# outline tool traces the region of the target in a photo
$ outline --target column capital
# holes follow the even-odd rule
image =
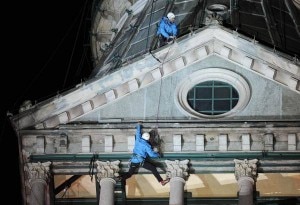
[[[188,170],[189,170],[188,166],[189,160],[187,159],[185,160],[180,160],[182,161],[176,160],[173,161],[169,160],[165,160],[166,166],[167,164],[167,169],[166,174],[167,178],[180,177],[184,179],[186,179],[189,175]]]
[[[119,167],[120,161],[118,160],[110,162],[111,161],[102,162],[104,161],[98,161],[98,160],[96,161],[97,167],[97,176],[99,183],[102,178],[112,178],[117,177],[119,176],[119,172],[120,168]]]
[[[254,159],[250,160],[246,159],[242,160],[234,159],[235,165],[235,176],[236,180],[238,180],[242,177],[249,177],[256,181],[257,177],[257,165],[258,159]]]
[[[26,165],[24,168],[24,170],[27,174],[29,182],[31,182],[34,180],[39,180],[44,181],[46,182],[48,180],[50,173],[49,174],[51,162],[47,162],[41,163],[42,162],[38,162],[36,163],[26,163]]]

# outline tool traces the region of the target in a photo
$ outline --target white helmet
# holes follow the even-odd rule
[[[146,132],[142,134],[142,138],[146,140],[149,140],[150,138],[150,134],[147,132]]]
[[[167,15],[168,19],[170,20],[175,18],[175,14],[171,12],[170,11]]]

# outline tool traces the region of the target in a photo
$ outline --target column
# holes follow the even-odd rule
[[[255,184],[257,177],[257,164],[258,160],[257,159],[249,160],[246,159],[242,160],[234,159],[235,165],[235,177],[238,182],[239,190],[238,194],[238,198],[239,200],[238,205],[252,205],[254,204],[253,199],[253,191],[255,191],[254,186],[255,188]]]
[[[188,166],[189,160],[183,160],[181,161],[177,160],[173,161],[169,160],[165,160],[165,162],[167,166],[167,170],[166,172],[167,178],[170,178],[170,194],[169,205],[183,205],[184,203],[184,188],[186,180],[189,174],[188,173]]]
[[[23,170],[27,173],[27,178],[26,180],[27,184],[30,189],[29,202],[30,205],[41,205],[50,204],[49,198],[47,192],[46,194],[46,190],[50,190],[48,188],[48,181],[50,174],[49,169],[50,171],[50,168],[51,162],[45,162],[43,163],[40,162],[36,163],[27,163]]]
[[[97,179],[100,185],[100,194],[99,205],[114,205],[114,191],[116,182],[114,178],[119,176],[119,166],[120,162],[119,160],[111,162],[109,161],[104,162],[100,161],[96,161],[97,167]]]

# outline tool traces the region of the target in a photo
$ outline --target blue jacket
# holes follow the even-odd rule
[[[135,145],[133,150],[133,154],[131,158],[131,162],[134,163],[140,163],[144,161],[147,157],[156,158],[160,157],[159,153],[155,152],[152,148],[148,141],[143,139],[142,136],[142,125],[138,124],[137,126],[136,124],[136,128]]]
[[[160,34],[166,38],[170,38],[168,37],[172,36],[176,37],[178,33],[178,30],[176,25],[173,21],[173,23],[169,21],[170,20],[166,17],[163,17],[160,22],[159,25],[157,32],[157,35],[161,35]]]

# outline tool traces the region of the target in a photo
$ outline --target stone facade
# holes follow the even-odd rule
[[[237,196],[240,205],[252,204],[255,190],[255,184],[259,173],[300,173],[300,111],[299,107],[300,97],[300,70],[299,63],[278,55],[259,43],[218,24],[218,19],[207,19],[212,24],[178,38],[175,43],[151,52],[143,53],[131,59],[125,57],[124,61],[118,65],[107,52],[115,53],[119,44],[135,39],[140,33],[144,34],[144,30],[133,25],[150,25],[144,15],[150,7],[148,1],[116,1],[104,0],[94,15],[92,30],[92,50],[96,71],[91,79],[66,92],[33,105],[29,100],[20,108],[20,113],[10,117],[19,139],[21,172],[23,183],[23,197],[26,205],[37,204],[55,204],[56,197],[51,194],[57,191],[50,179],[56,175],[70,175],[77,176],[93,174],[97,179],[97,198],[92,199],[100,205],[114,204],[118,182],[114,179],[121,173],[128,170],[128,163],[135,141],[134,128],[137,121],[143,121],[144,131],[153,133],[154,147],[162,153],[165,158],[157,160],[167,167],[166,170],[159,169],[159,173],[165,173],[170,180],[170,196],[167,202],[171,205],[183,205],[185,197],[184,187],[189,174],[216,173],[234,173],[239,189]],[[236,105],[220,115],[208,115],[194,109],[189,103],[189,90],[206,81],[217,81],[231,85],[237,91],[238,101]],[[157,1],[160,7],[168,1]],[[136,29],[135,36],[131,36],[132,29]],[[150,173],[146,170],[141,169],[141,173]],[[64,183],[68,184],[72,181],[68,179]],[[122,47],[128,51],[132,48]],[[122,188],[121,193],[127,192]]]

